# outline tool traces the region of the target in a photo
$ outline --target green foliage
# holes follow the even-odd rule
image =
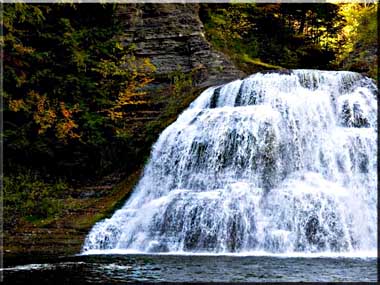
[[[201,6],[201,17],[205,24],[206,35],[214,46],[230,56],[240,68],[249,73],[264,69],[271,69],[275,66],[285,68],[317,68],[324,69],[332,67],[336,52],[341,43],[338,35],[343,26],[342,18],[337,5],[329,3],[317,4],[257,4],[205,4]]]
[[[193,72],[186,73],[181,70],[183,69],[179,66],[178,65],[178,69],[174,71],[169,74],[169,78],[171,82],[171,86],[172,92],[170,98],[176,97],[183,94],[184,93],[191,93],[192,91],[193,84],[193,80],[192,78]]]
[[[144,88],[150,81],[155,68],[148,60],[136,59],[133,53],[133,46],[125,47],[120,44],[119,37],[122,33],[122,26],[114,19],[115,5],[57,4],[51,5],[7,4],[4,8],[4,36],[2,40],[4,47],[4,131],[5,153],[9,156],[5,163],[24,163],[34,168],[43,166],[45,171],[56,171],[67,176],[87,170],[94,171],[107,157],[106,147],[118,147],[126,143],[128,132],[123,123],[128,106],[144,102]]]
[[[203,22],[208,40],[212,43],[213,47],[219,50],[230,57],[235,62],[239,68],[244,70],[244,60],[241,56],[242,54],[246,54],[253,58],[256,58],[258,54],[259,48],[256,37],[252,37],[252,32],[255,28],[255,25],[251,19],[255,9],[255,5],[249,4],[201,4],[200,17]]]
[[[347,4],[342,4],[339,11],[340,15],[344,18],[346,23],[342,31],[341,37],[342,37],[344,41],[343,52],[350,52],[354,49],[355,43],[360,42],[364,44],[377,44],[377,10],[378,4],[374,4],[366,5],[358,3],[349,3]]]
[[[314,3],[292,4],[281,3],[265,4],[202,4],[201,9],[201,18],[205,25],[206,35],[214,47],[229,55],[238,67],[248,73],[256,72],[265,69],[288,68],[302,68],[333,69],[342,68],[366,73],[373,78],[378,78],[377,70],[376,49],[378,41],[377,10],[377,3],[339,3],[339,1],[331,1],[331,3]]]
[[[254,59],[250,58],[247,54],[243,54],[241,57],[242,60],[247,63],[252,64],[259,66],[261,66],[265,68],[272,69],[280,69],[283,67],[262,62],[260,59]]]
[[[240,4],[238,5],[217,5],[214,10],[208,7],[210,6],[203,6],[208,8],[204,17],[207,19],[205,25],[206,30],[208,33],[209,39],[218,47],[224,49],[231,48],[232,44],[237,45],[242,41],[243,37],[247,35],[253,26],[253,23],[249,21],[249,11],[250,6],[246,4]]]
[[[22,174],[5,176],[3,180],[3,189],[4,199],[3,203],[4,209],[4,218],[5,226],[9,226],[16,222],[17,218],[24,217],[30,220],[33,220],[47,218],[53,218],[56,214],[60,212],[63,206],[61,203],[60,197],[64,194],[68,187],[62,180],[55,183],[47,183],[42,181],[35,175],[29,174]]]
[[[168,126],[175,121],[178,115],[189,106],[192,101],[200,94],[203,89],[197,88],[194,83],[201,68],[195,68],[189,72],[185,73],[179,65],[178,69],[170,73],[168,77],[171,81],[169,88],[160,90],[157,92],[162,94],[161,100],[165,101],[165,107],[161,112],[157,120],[152,121],[145,125],[144,132],[148,135],[144,138],[148,145],[150,145],[156,141],[160,133]]]
[[[347,3],[341,5],[339,12],[342,17],[344,17],[346,23],[340,35],[344,43],[339,51],[339,55],[337,59],[337,63],[346,69],[362,72],[365,72],[374,79],[378,79],[378,70],[376,54],[378,43],[378,20],[377,15],[378,7],[378,3],[367,4],[363,3]]]

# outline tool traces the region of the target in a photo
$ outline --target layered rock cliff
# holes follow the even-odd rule
[[[124,44],[135,44],[136,48],[135,52],[137,57],[148,57],[157,68],[157,77],[164,81],[172,72],[179,71],[186,73],[193,72],[193,81],[196,86],[204,87],[222,83],[241,77],[243,73],[235,68],[231,62],[222,54],[213,50],[205,38],[203,25],[199,18],[199,4],[127,4],[119,6],[117,18],[123,22],[125,29],[123,40]]]

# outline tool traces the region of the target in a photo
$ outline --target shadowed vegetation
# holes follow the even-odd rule
[[[323,3],[285,4],[275,3],[277,4],[202,4],[201,9],[201,17],[205,24],[206,35],[214,47],[229,55],[232,60],[243,70],[250,73],[266,69],[297,68],[328,69],[347,69],[366,73],[376,79],[377,59],[369,58],[368,54],[376,55],[376,50],[368,48],[377,44],[377,20],[376,16],[377,4],[352,3],[348,4]],[[360,52],[353,54],[358,47]]]

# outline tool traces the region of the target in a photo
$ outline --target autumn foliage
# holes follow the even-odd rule
[[[4,35],[2,39],[4,54],[4,130],[5,151],[7,158],[5,165],[23,165],[50,170],[56,168],[55,164],[65,161],[60,168],[61,173],[66,169],[70,172],[73,165],[83,163],[82,168],[99,166],[100,160],[106,159],[104,153],[114,145],[123,143],[128,132],[124,125],[127,105],[143,103],[145,94],[144,88],[151,80],[155,68],[148,59],[136,59],[132,46],[121,45],[120,37],[122,30],[121,25],[114,18],[116,5],[71,5],[65,4],[43,5],[21,4],[4,4]],[[76,158],[74,153],[88,157],[88,161],[81,161]]]

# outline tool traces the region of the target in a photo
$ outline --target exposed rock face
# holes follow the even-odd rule
[[[125,35],[123,39],[125,44],[134,43],[136,46],[135,54],[139,57],[145,57],[150,58],[151,62],[157,67],[157,77],[164,80],[172,72],[180,70],[186,73],[193,71],[193,84],[199,87],[204,87],[218,84],[233,80],[244,75],[241,71],[238,71],[228,59],[220,53],[213,51],[205,38],[203,31],[203,25],[199,18],[198,12],[199,8],[199,4],[139,4],[130,4],[120,5],[117,16],[125,24]]]

